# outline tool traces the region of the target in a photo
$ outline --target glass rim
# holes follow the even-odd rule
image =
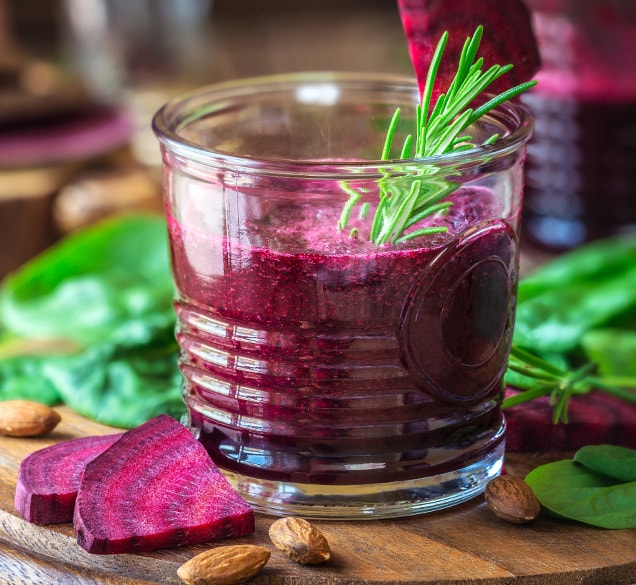
[[[171,152],[206,166],[231,168],[241,171],[259,174],[299,174],[319,176],[352,176],[377,175],[379,171],[402,174],[422,165],[434,165],[438,167],[462,167],[481,163],[486,159],[500,158],[515,152],[531,139],[534,126],[533,118],[528,108],[516,101],[500,104],[486,117],[498,112],[518,122],[506,135],[485,146],[479,146],[463,151],[439,156],[388,160],[372,159],[345,161],[335,159],[305,160],[282,158],[266,158],[230,153],[212,148],[187,139],[180,135],[180,129],[212,111],[207,109],[195,115],[187,116],[175,129],[168,119],[193,100],[207,96],[209,104],[220,103],[224,100],[252,94],[259,90],[290,89],[304,83],[326,83],[364,85],[413,91],[417,98],[413,103],[415,107],[420,94],[414,78],[396,74],[319,71],[311,71],[246,77],[205,85],[174,97],[162,106],[153,116],[152,129],[159,142]],[[379,152],[383,144],[378,144]]]

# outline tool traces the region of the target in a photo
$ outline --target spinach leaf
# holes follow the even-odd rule
[[[165,222],[160,216],[126,216],[107,220],[88,229],[73,234],[28,263],[20,270],[6,279],[0,292],[0,319],[7,330],[24,337],[47,337],[72,339],[85,344],[98,341],[117,330],[125,323],[128,330],[131,322],[140,326],[146,318],[169,319],[174,291],[171,278]]]
[[[53,383],[64,403],[77,412],[99,422],[117,427],[132,428],[161,413],[167,413],[179,418],[184,410],[180,387],[180,374],[176,363],[177,355],[173,347],[168,355],[168,348],[154,348],[147,346],[126,349],[110,344],[93,346],[78,356],[48,361],[43,370],[44,375]]]
[[[636,481],[636,450],[630,449],[625,447],[612,445],[590,445],[581,448],[576,453],[573,460],[583,465],[594,472],[603,474],[623,482],[632,482]],[[636,508],[636,499],[633,504]]]
[[[599,329],[587,333],[582,337],[581,344],[583,350],[588,359],[598,364],[599,373],[606,376],[617,377],[631,377],[636,383],[636,331],[617,329]]]
[[[598,240],[572,250],[553,259],[522,279],[519,285],[518,296],[519,303],[553,290],[593,282],[599,282],[607,278],[612,278],[617,274],[623,273],[636,265],[636,237],[630,236],[619,236]]]
[[[42,375],[42,368],[47,359],[40,356],[13,357],[0,360],[0,401],[18,399],[30,400],[50,405],[55,405],[61,401],[61,396],[51,381]]]
[[[146,343],[124,345],[111,342],[91,345],[84,350],[72,355],[34,356],[23,356],[0,360],[0,399],[17,398],[30,399],[49,404],[62,402],[75,411],[97,421],[117,427],[131,428],[162,412],[178,417],[185,411],[181,395],[181,378],[177,363],[177,348],[170,328]]]
[[[540,466],[529,473],[525,480],[544,507],[559,516],[599,527],[611,529],[636,528],[636,482],[621,483],[605,475],[595,473],[572,460],[564,460]]]
[[[598,282],[574,283],[570,286],[551,289],[537,296],[520,303],[517,308],[514,336],[514,343],[539,354],[571,352],[577,349],[584,334],[593,329],[601,327],[620,314],[636,310],[636,265],[630,268]]]
[[[48,403],[64,402],[71,408],[95,420],[118,427],[133,427],[162,412],[178,416],[184,411],[181,395],[181,379],[177,364],[178,349],[174,335],[175,316],[172,306],[174,291],[170,270],[165,220],[159,216],[130,216],[109,219],[70,236],[24,266],[21,270],[7,278],[0,291],[0,398],[26,398]]]

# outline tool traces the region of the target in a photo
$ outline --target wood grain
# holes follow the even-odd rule
[[[636,530],[607,531],[541,516],[530,524],[519,526],[508,524],[493,515],[480,497],[473,501],[448,511],[409,519],[356,522],[317,522],[332,546],[333,558],[327,565],[309,567],[295,564],[271,545],[266,532],[274,519],[258,515],[255,535],[225,542],[257,543],[272,549],[271,561],[251,583],[255,585],[488,585],[629,585],[636,582]],[[90,434],[103,434],[117,430],[84,419],[61,406],[62,422],[49,437],[34,439],[0,438],[0,572],[6,584],[75,583],[79,585],[180,584],[175,570],[185,561],[209,547],[203,545],[136,555],[101,556],[88,554],[76,544],[72,525],[38,527],[25,522],[13,509],[13,499],[19,462],[28,453],[57,441]],[[516,454],[507,460],[507,473],[522,475],[547,457],[528,454]]]

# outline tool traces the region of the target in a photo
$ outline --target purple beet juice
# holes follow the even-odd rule
[[[529,102],[542,129],[546,123],[550,125],[551,131],[538,132],[535,142],[530,147],[526,165],[527,172],[524,205],[524,234],[534,242],[551,249],[562,250],[575,247],[585,242],[636,229],[636,201],[633,190],[636,183],[636,143],[626,135],[626,125],[636,130],[636,95],[633,101],[610,100],[600,101],[564,99],[559,97],[537,94]]]
[[[209,228],[200,209],[168,217],[178,298],[176,302],[186,399],[193,425],[201,430],[200,438],[217,465],[245,476],[292,483],[341,485],[392,482],[451,472],[483,458],[502,444],[501,382],[512,332],[517,274],[517,238],[514,219],[503,220],[492,192],[483,188],[462,188],[452,196],[454,204],[447,216],[436,220],[449,228],[448,233],[416,239],[406,245],[378,246],[334,232],[338,217],[332,209],[318,210],[312,200],[277,202],[274,209],[235,234]]]
[[[258,510],[269,514],[310,516],[316,518],[390,518],[440,510],[481,494],[489,481],[500,472],[503,459],[502,377],[507,363],[516,300],[518,232],[526,144],[533,129],[527,110],[504,103],[470,128],[477,145],[496,134],[500,137],[490,145],[430,159],[377,160],[396,106],[402,112],[394,140],[400,144],[417,121],[419,92],[414,80],[371,74],[300,73],[217,84],[174,99],[157,113],[152,124],[162,146],[164,194],[171,243],[184,397],[191,425],[210,454],[238,491]],[[417,230],[418,238],[381,246],[368,242],[378,207],[385,216],[380,224],[390,232]],[[451,208],[431,207],[428,216],[381,198],[417,194],[431,203],[443,193]],[[420,235],[424,227],[446,227],[447,231]]]
[[[636,180],[636,77],[633,73],[633,64],[636,53],[636,3],[631,0],[529,0],[535,12],[535,26],[543,60],[537,87],[523,98],[530,107],[536,119],[536,132],[528,148],[524,201],[524,235],[533,242],[554,250],[564,250],[592,240],[636,229],[636,200],[633,187]]]

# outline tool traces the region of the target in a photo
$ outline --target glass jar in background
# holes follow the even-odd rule
[[[71,57],[90,89],[103,100],[119,100],[122,91],[129,89],[157,88],[162,89],[172,85],[174,93],[180,93],[198,82],[206,81],[205,73],[209,73],[210,65],[212,0],[198,0],[194,2],[184,2],[177,0],[139,0],[132,2],[125,0],[64,0],[62,6],[68,37],[67,41]]]
[[[392,517],[438,510],[475,497],[501,469],[505,425],[501,414],[502,382],[512,335],[518,273],[518,238],[525,145],[533,127],[528,112],[511,104],[502,106],[470,129],[478,144],[495,131],[503,137],[494,144],[451,155],[426,159],[378,161],[389,122],[397,106],[412,129],[419,91],[410,79],[358,74],[297,74],[229,82],[195,91],[168,103],[155,117],[154,128],[161,142],[164,166],[164,191],[177,295],[176,306],[185,398],[192,424],[213,459],[254,507],[267,513],[339,518]],[[402,242],[378,244],[368,241],[380,191],[409,192],[422,187],[433,197],[441,188],[453,205],[448,211],[419,219],[410,229],[438,226],[448,229]],[[343,208],[353,193],[359,200],[346,231],[338,230]]]
[[[162,104],[173,96],[210,81],[214,67],[214,31],[212,18],[213,0],[182,1],[177,0],[64,0],[61,4],[69,59],[82,77],[84,83],[93,96],[101,102],[121,104],[129,111],[134,124],[134,132],[131,138],[131,148],[136,160],[151,168],[159,168],[160,162],[150,122],[153,114]]]
[[[633,0],[527,0],[534,12],[535,26],[543,61],[538,86],[522,98],[535,115],[536,130],[528,149],[523,216],[524,220],[523,235],[530,242],[555,251],[570,249],[588,241],[618,233],[636,230],[636,4]]]

